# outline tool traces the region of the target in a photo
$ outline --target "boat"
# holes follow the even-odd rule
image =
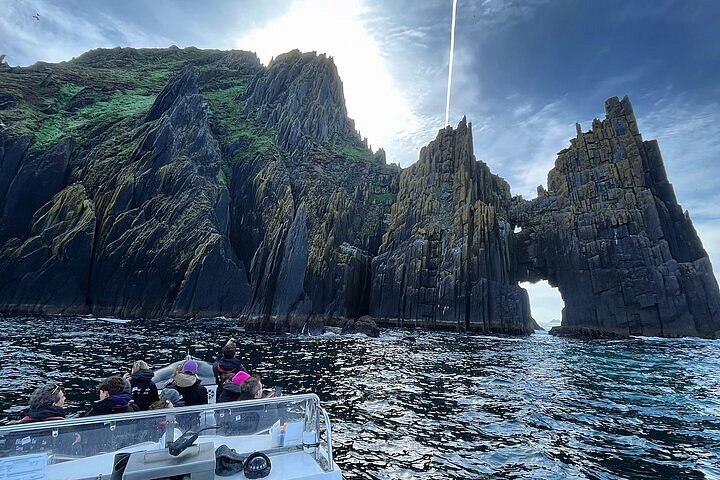
[[[183,478],[193,480],[263,478],[271,479],[342,480],[342,473],[333,457],[331,424],[327,413],[322,407],[317,395],[310,393],[251,400],[156,410],[0,426],[0,478],[5,480],[36,479],[64,480],[150,480]]]

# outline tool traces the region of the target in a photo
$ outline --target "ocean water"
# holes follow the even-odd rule
[[[347,479],[524,479],[720,479],[720,341],[645,338],[626,341],[579,341],[552,337],[542,333],[525,338],[492,337],[445,332],[384,330],[379,340],[357,335],[327,335],[316,337],[247,334],[238,330],[230,320],[190,321],[126,321],[92,318],[21,317],[0,319],[0,424],[18,417],[34,387],[47,379],[61,382],[66,390],[68,411],[82,411],[96,397],[97,383],[106,376],[128,370],[135,359],[144,359],[156,368],[182,358],[188,352],[210,362],[230,335],[240,340],[239,354],[266,385],[279,385],[289,393],[314,392],[319,395],[333,422],[335,458]]]

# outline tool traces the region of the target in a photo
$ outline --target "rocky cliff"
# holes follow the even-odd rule
[[[378,249],[398,186],[399,168],[386,165],[383,151],[370,152],[346,113],[341,82],[332,60],[314,53],[289,52],[264,68],[252,53],[170,49],[163,50],[97,49],[67,63],[0,70],[4,128],[0,133],[0,310],[9,312],[84,313],[137,317],[243,315],[261,329],[301,329],[309,323],[360,316],[368,311],[370,258]]]
[[[508,211],[511,204],[510,186],[502,179],[490,173],[488,166],[476,160],[473,154],[472,132],[464,118],[455,130],[449,127],[442,129],[435,140],[421,150],[418,162],[401,173],[398,197],[392,208],[391,221],[378,255],[372,261],[372,285],[370,312],[373,317],[414,325],[433,326],[443,325],[469,330],[523,334],[532,332],[534,323],[531,317],[527,292],[519,287],[513,276],[511,243],[512,227],[508,222]]]
[[[627,335],[720,337],[720,296],[710,262],[692,225],[688,213],[681,210],[667,177],[657,142],[643,141],[629,100],[613,97],[606,102],[606,120],[595,120],[590,132],[582,132],[579,125],[569,148],[561,151],[548,177],[548,190],[539,189],[539,197],[529,202],[518,199],[512,209],[512,221],[523,229],[513,238],[516,261],[515,281],[533,281],[544,278],[559,289],[565,304],[561,327],[553,328],[553,333],[564,335],[597,336]]]
[[[547,279],[559,288],[566,303],[561,335],[720,335],[718,288],[709,263],[690,221],[677,205],[655,142],[642,142],[628,100],[610,99],[607,119],[572,141],[549,174],[548,189],[531,202],[511,195],[509,185],[474,158],[471,125],[464,120],[455,129],[447,127],[421,152],[418,162],[405,170],[386,164],[384,151],[371,152],[347,115],[341,81],[331,58],[295,51],[277,57],[265,68],[251,52],[167,48],[94,50],[68,62],[0,70],[0,193],[0,311],[155,317],[234,316],[259,329],[285,331],[318,330],[328,322],[351,329],[371,324],[368,315],[380,323],[520,334],[531,332],[534,325],[521,281]]]

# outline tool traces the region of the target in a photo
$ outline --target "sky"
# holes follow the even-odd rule
[[[717,272],[720,267],[720,99],[720,2],[713,0],[523,0],[458,0],[449,123],[456,125],[464,115],[473,125],[475,155],[511,184],[513,194],[533,199],[538,185],[545,185],[558,151],[568,146],[578,121],[586,132],[593,118],[604,118],[604,101],[611,96],[630,96],[644,140],[657,139],[679,203],[688,211]],[[384,147],[388,161],[406,167],[416,161],[421,147],[434,139],[445,120],[452,0],[348,0],[224,1],[168,0],[108,2],[85,0],[0,0],[0,51],[11,65],[28,65],[40,60],[51,62],[68,60],[92,48],[121,46],[241,49],[256,52],[263,63],[293,48],[332,55],[344,84],[348,113],[374,149]],[[529,287],[534,317],[543,325],[560,318],[562,303],[558,292],[544,283]]]

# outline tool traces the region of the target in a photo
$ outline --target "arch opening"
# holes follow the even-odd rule
[[[520,283],[520,287],[524,288],[528,293],[530,303],[531,313],[536,322],[548,332],[552,327],[561,325],[562,311],[564,307],[564,302],[558,289],[552,286],[545,280],[541,280],[535,283],[525,282]]]

